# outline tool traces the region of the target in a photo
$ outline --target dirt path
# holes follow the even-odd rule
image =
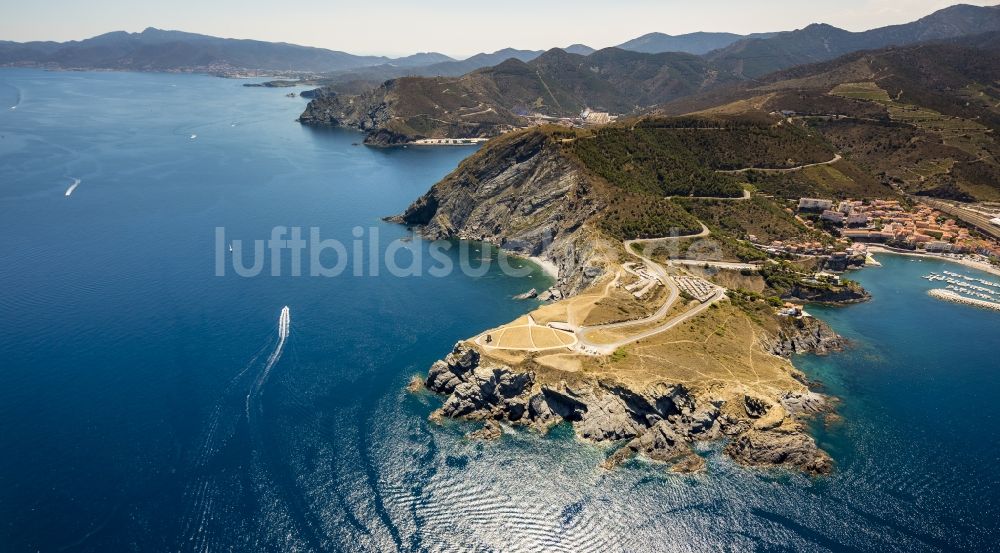
[[[756,168],[752,167],[733,170],[716,170],[716,173],[727,174],[737,174],[752,171],[773,174],[789,173],[799,171],[806,168],[824,165],[829,165],[842,160],[842,155],[838,152],[831,160],[802,165],[790,168],[771,169],[765,168]]]

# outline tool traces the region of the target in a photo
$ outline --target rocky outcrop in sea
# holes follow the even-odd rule
[[[767,345],[767,350],[776,355],[787,357],[798,354],[812,354],[825,355],[831,352],[843,350],[847,343],[846,339],[839,335],[825,322],[810,316],[801,317],[779,317],[780,329],[777,336]]]

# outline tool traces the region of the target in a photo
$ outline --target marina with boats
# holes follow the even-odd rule
[[[984,279],[961,274],[950,271],[944,271],[940,274],[933,272],[922,277],[931,282],[946,282],[946,287],[930,290],[929,293],[932,297],[974,306],[1000,310],[1000,284]]]

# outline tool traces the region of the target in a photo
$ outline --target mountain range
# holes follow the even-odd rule
[[[361,70],[370,75],[389,78],[407,74],[457,76],[484,67],[495,65],[511,58],[529,62],[546,51],[506,48],[489,53],[481,53],[459,60],[435,52],[419,53],[404,57],[364,56],[320,48],[243,39],[231,39],[150,27],[139,33],[115,31],[78,41],[58,42],[48,41],[18,42],[0,41],[0,66],[45,66],[68,69],[101,69],[145,71],[214,70],[276,71],[326,73]],[[659,53],[671,51],[702,54],[749,37],[770,36],[699,32],[675,36],[653,32],[617,46],[622,49],[648,53]],[[574,44],[563,48],[569,53],[588,55],[596,50],[584,44]]]
[[[224,74],[243,71],[287,72],[327,74],[331,82],[364,81],[376,82],[403,76],[458,76],[512,59],[528,62],[542,55],[544,51],[507,48],[490,53],[480,53],[460,61],[436,52],[420,53],[405,57],[361,56],[335,50],[253,40],[221,38],[187,32],[163,30],[150,27],[139,33],[113,32],[80,41],[59,42],[41,41],[21,43],[0,40],[0,66],[39,66],[68,69],[100,69],[146,71],[198,71]],[[831,59],[849,52],[987,32],[1000,29],[1000,8],[957,5],[939,11],[913,22],[860,32],[851,32],[824,24],[815,24],[793,31],[744,35],[713,32],[697,32],[673,36],[661,33],[647,34],[615,46],[621,50],[650,54],[677,52],[703,56],[713,69],[744,78],[753,78],[791,66]],[[596,51],[582,43],[564,47],[564,52],[586,56]]]
[[[222,72],[226,70],[330,73],[334,80],[366,79],[385,79],[407,75],[458,76],[483,67],[493,66],[512,58],[527,62],[539,57],[545,50],[502,49],[489,53],[483,52],[460,60],[435,52],[419,53],[404,57],[362,56],[327,49],[243,39],[230,39],[150,27],[139,33],[116,31],[78,41],[59,42],[45,41],[23,42],[0,41],[0,66],[43,66],[68,69],[101,69],[147,71],[197,71]],[[701,54],[733,43],[747,37],[729,33],[694,33],[676,36],[652,33],[619,45],[621,49],[647,53],[682,52]],[[574,44],[563,49],[570,54],[589,55],[597,50],[584,44]],[[350,79],[336,77],[345,72],[351,73]]]
[[[113,32],[80,41],[59,42],[0,42],[0,65],[38,65],[62,68],[75,68],[154,71],[191,70],[221,68],[273,71],[330,71],[357,68],[387,63],[425,65],[451,59],[439,54],[420,54],[396,60],[373,56],[358,56],[342,52],[283,43],[275,43],[252,40],[228,39],[177,31],[160,30],[150,27],[139,33]]]
[[[619,113],[634,112],[702,91],[728,77],[715,75],[703,57],[682,53],[644,54],[609,47],[586,56],[553,49],[527,62],[512,58],[494,66],[479,69],[458,77],[405,77],[388,80],[372,90],[359,95],[341,94],[330,88],[319,90],[299,120],[306,124],[354,127],[371,133],[366,140],[369,144],[387,145],[427,137],[490,137],[507,128],[523,125],[530,114],[554,117],[575,115],[588,108]]]
[[[747,38],[710,53],[706,56],[717,68],[744,77],[753,78],[792,66],[827,60],[855,51],[881,48],[892,45],[898,46],[920,42],[977,34],[1000,30],[1000,6],[982,7],[967,5],[957,5],[937,11],[912,23],[884,27],[862,32],[851,32],[824,24],[813,24],[799,30],[778,33],[768,38]]]
[[[528,61],[512,57],[496,65],[472,71],[460,76],[409,77],[390,79],[361,95],[343,94],[336,85],[321,90],[299,119],[306,124],[354,127],[369,132],[368,143],[389,144],[424,138],[462,138],[491,136],[508,127],[525,125],[525,115],[536,114],[555,118],[575,116],[587,108],[624,115],[639,114],[660,104],[723,100],[727,91],[740,90],[765,77],[759,73],[766,68],[774,71],[830,59],[856,51],[859,47],[880,48],[907,45],[930,39],[952,40],[990,31],[1000,31],[1000,10],[994,7],[958,6],[942,10],[912,23],[855,34],[819,24],[768,38],[748,38],[702,56],[673,52],[649,54],[608,47],[585,56],[555,48]],[[748,53],[766,49],[782,55],[751,58]]]
[[[700,55],[726,47],[742,40],[755,38],[764,39],[770,38],[778,33],[760,33],[745,35],[720,32],[697,32],[678,35],[671,35],[656,32],[646,34],[618,45],[617,48],[644,53],[683,52]]]

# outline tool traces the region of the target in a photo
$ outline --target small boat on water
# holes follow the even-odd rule
[[[232,243],[230,243],[228,248],[229,250],[229,252],[233,252],[233,248]]]
[[[197,135],[195,134],[191,134],[190,136],[190,140],[191,138],[192,140],[197,138]]]

